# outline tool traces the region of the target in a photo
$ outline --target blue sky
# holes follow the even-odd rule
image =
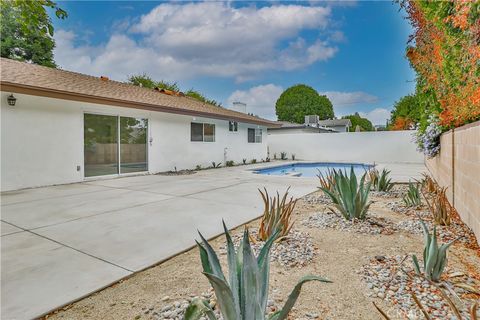
[[[358,111],[376,124],[384,124],[394,102],[401,97],[414,91],[414,74],[404,56],[406,42],[411,29],[397,5],[389,1],[327,2],[192,2],[69,1],[58,3],[70,14],[67,20],[54,19],[56,44],[55,59],[61,68],[93,75],[105,75],[122,82],[131,74],[147,73],[153,78],[177,82],[184,91],[193,88],[229,107],[233,101],[240,100],[247,103],[248,111],[275,120],[274,104],[280,93],[291,85],[303,82],[331,98],[337,117]]]

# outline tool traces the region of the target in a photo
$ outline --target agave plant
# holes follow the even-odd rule
[[[212,168],[219,168],[220,167],[222,163],[220,162],[221,163],[217,163],[213,161],[210,163],[212,164]]]
[[[409,182],[408,187],[407,193],[403,198],[403,199],[407,207],[419,206],[422,204],[420,192],[418,183],[415,183]]]
[[[423,228],[424,238],[423,265],[424,276],[429,280],[436,282],[438,282],[447,264],[447,250],[455,240],[448,243],[444,243],[439,247],[437,242],[437,238],[436,227],[434,226],[433,230],[433,234],[430,234],[428,229],[425,223],[420,219]],[[417,256],[413,255],[412,257],[415,271],[418,275],[422,274],[421,271]]]
[[[446,226],[450,225],[451,221],[451,212],[454,210],[448,201],[446,194],[446,188],[440,188],[440,186],[433,195],[431,204],[426,195],[425,197],[429,210],[433,217],[434,221],[437,225],[442,225]]]
[[[374,190],[377,191],[387,192],[391,190],[394,186],[391,182],[391,178],[389,178],[390,171],[385,169],[383,169],[381,173],[376,169],[374,168],[368,172],[369,179],[371,183]]]
[[[263,192],[259,190],[264,203],[264,212],[261,221],[259,231],[259,237],[262,241],[266,241],[270,237],[277,231],[279,231],[279,235],[278,240],[282,239],[287,236],[293,226],[293,222],[291,220],[292,213],[298,200],[292,197],[287,201],[289,187],[281,198],[278,191],[276,197],[270,197],[265,187]]]
[[[371,186],[371,182],[365,182],[366,172],[361,178],[359,183],[352,166],[351,168],[349,177],[346,172],[341,171],[335,171],[333,175],[334,185],[332,190],[322,187],[321,188],[331,199],[335,208],[348,220],[355,219],[364,219],[371,203],[368,199]]]
[[[336,174],[336,170],[334,169],[331,171],[329,168],[326,175],[324,175],[318,168],[318,172],[317,176],[319,180],[320,184],[320,188],[325,188],[331,191],[335,190],[334,189],[335,180],[334,179],[334,175]]]
[[[283,320],[287,318],[299,295],[303,284],[310,281],[331,282],[326,279],[313,275],[302,277],[290,294],[283,308],[267,316],[266,311],[269,287],[269,275],[270,249],[279,232],[272,235],[265,243],[259,253],[258,257],[254,256],[249,240],[249,231],[245,229],[242,241],[236,251],[229,232],[223,223],[227,243],[228,281],[223,272],[219,260],[215,252],[206,239],[200,234],[202,244],[198,243],[203,270],[203,274],[207,277],[215,292],[218,305],[224,320]],[[211,320],[215,320],[216,318],[212,309],[206,302],[196,299],[190,304],[185,313],[184,320],[196,320],[205,315]]]

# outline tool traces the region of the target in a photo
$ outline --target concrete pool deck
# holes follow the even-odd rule
[[[221,219],[232,228],[256,218],[262,213],[263,205],[256,189],[266,187],[269,192],[282,191],[291,186],[290,193],[296,198],[317,190],[316,178],[273,176],[256,174],[246,169],[282,164],[287,162],[271,163],[201,171],[192,175],[174,176],[152,175],[135,176],[31,189],[2,193],[1,200],[1,267],[2,319],[24,319],[37,317],[107,286],[123,278],[167,259],[193,246],[197,228],[209,239],[222,233]],[[418,178],[425,169],[422,164],[389,164],[394,181],[406,182],[413,177]]]

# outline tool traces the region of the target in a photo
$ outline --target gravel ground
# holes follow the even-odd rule
[[[433,319],[450,319],[455,320],[457,318],[442,295],[438,287],[434,284],[423,278],[417,277],[412,267],[413,263],[410,255],[404,257],[397,255],[395,256],[377,256],[371,259],[370,263],[362,267],[359,273],[362,277],[368,290],[368,295],[372,297],[381,299],[392,303],[397,307],[395,311],[409,319],[417,319],[423,317],[420,310],[416,306],[410,293],[413,292],[417,297],[425,308],[431,315]],[[475,287],[480,283],[473,278],[469,277],[462,272],[454,272],[451,268],[447,268],[446,273],[455,276],[445,280],[442,284],[451,288],[451,291],[444,289],[443,290],[449,297],[455,301],[457,297],[462,297],[462,302],[457,306],[464,319],[468,318],[469,309],[476,299],[472,299],[468,296],[468,292],[460,287],[455,286],[455,284],[462,283]]]
[[[284,267],[288,268],[297,267],[302,267],[312,261],[315,253],[315,249],[313,245],[311,236],[307,233],[293,229],[288,235],[287,237],[278,242],[274,243],[271,249],[271,261],[275,261]],[[260,239],[255,242],[251,243],[252,249],[257,256],[264,244]],[[232,239],[237,249],[242,239],[242,234],[237,234]],[[251,238],[256,239],[258,233],[256,229],[250,229]],[[221,245],[220,250],[221,255],[226,255],[226,247]]]
[[[382,319],[372,304],[372,300],[395,319],[407,319],[405,312],[419,312],[415,309],[408,310],[408,300],[401,297],[402,279],[398,279],[397,288],[385,279],[392,275],[402,277],[396,273],[399,259],[414,253],[421,257],[423,242],[421,234],[399,228],[398,224],[412,219],[411,215],[394,212],[387,204],[392,201],[392,197],[372,195],[373,201],[367,222],[343,223],[333,215],[325,213],[328,209],[321,192],[316,192],[299,201],[294,213],[296,224],[290,242],[276,244],[277,257],[271,262],[270,295],[270,308],[277,308],[282,306],[298,279],[307,274],[313,274],[325,277],[334,282],[330,284],[313,282],[305,284],[289,319],[305,320],[316,319]],[[198,250],[195,248],[158,265],[136,274],[114,285],[49,315],[54,319],[179,319],[187,302],[194,296],[201,296],[214,303],[214,298],[207,280],[202,274]],[[462,280],[470,283],[480,291],[480,251],[475,244],[458,241],[449,250],[449,272],[460,272],[466,275]],[[290,265],[289,258],[282,258],[284,250],[305,256],[305,263]],[[226,242],[223,236],[211,241],[212,246],[220,253]],[[390,228],[397,228],[394,232],[383,233],[380,227],[368,221],[380,221]],[[244,230],[241,226],[231,232],[238,240]],[[259,219],[247,225],[253,231],[259,226]],[[220,254],[219,259],[226,270],[226,254]],[[433,305],[440,302],[439,312],[444,312],[443,303],[432,299]],[[326,226],[324,219],[330,219],[336,227]],[[417,284],[421,294],[423,282],[409,286],[415,289]],[[300,242],[310,249],[303,252]],[[405,260],[404,265],[409,268],[410,263]],[[479,299],[476,295],[470,294],[471,298]],[[398,301],[406,304],[401,308]],[[434,296],[427,292],[427,298]],[[378,294],[382,289],[384,296]],[[305,221],[313,223],[304,225]]]
[[[368,216],[363,220],[356,219],[349,221],[337,214],[327,210],[325,213],[319,213],[309,216],[306,220],[302,221],[302,225],[312,228],[318,228],[322,229],[331,228],[343,231],[351,231],[364,234],[373,234],[371,235],[383,234],[387,235],[393,233],[396,229],[391,221],[380,217]]]

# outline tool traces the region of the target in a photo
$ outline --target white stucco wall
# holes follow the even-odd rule
[[[282,152],[286,152],[289,158],[292,153],[296,155],[296,159],[303,160],[334,162],[338,161],[341,162],[396,163],[423,163],[424,159],[423,155],[416,150],[416,146],[412,141],[412,137],[413,131],[380,131],[376,132],[367,132],[323,133],[308,133],[273,135],[269,135],[269,150],[272,157],[275,152],[278,156]]]
[[[241,162],[243,158],[260,160],[267,158],[267,139],[266,128],[251,124],[239,123],[239,132],[228,132],[228,121],[155,112],[134,109],[93,104],[19,94],[14,94],[17,99],[16,107],[9,107],[6,101],[7,92],[1,92],[1,191],[83,181],[84,177],[83,113],[94,113],[147,118],[149,122],[149,136],[153,141],[148,147],[149,172],[154,173],[176,169],[191,169],[198,165],[209,166],[212,161],[224,163],[224,148],[227,148],[227,160]],[[206,122],[216,124],[216,142],[190,142],[190,122]],[[263,143],[247,143],[247,128],[263,128]],[[76,170],[80,165],[80,171]]]

